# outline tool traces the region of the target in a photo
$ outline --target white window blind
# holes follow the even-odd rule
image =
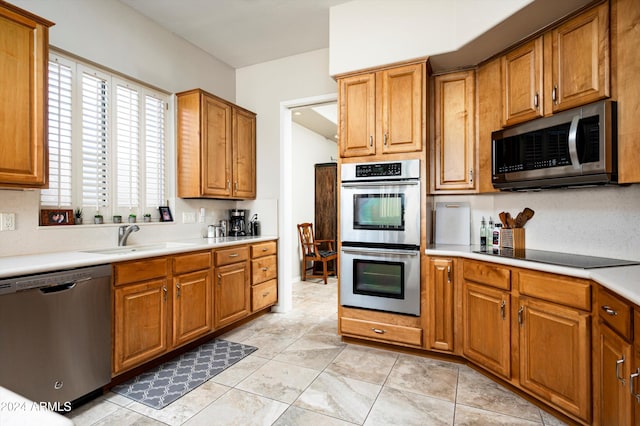
[[[54,60],[49,63],[49,70],[48,83],[49,87],[48,114],[49,162],[49,188],[41,191],[41,205],[46,206],[64,207],[68,208],[72,206],[72,75],[71,66],[62,60]]]
[[[114,75],[110,72],[51,51],[49,67],[49,120],[50,182],[49,189],[41,191],[41,205],[71,208],[82,207],[87,217],[99,211],[109,223],[113,214],[125,215],[149,213],[158,218],[157,207],[166,203],[165,163],[166,109],[168,96],[136,82]]]

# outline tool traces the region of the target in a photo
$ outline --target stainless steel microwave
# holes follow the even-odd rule
[[[518,125],[492,133],[492,182],[495,188],[503,190],[516,190],[617,183],[617,130],[616,105],[614,101],[604,100]]]

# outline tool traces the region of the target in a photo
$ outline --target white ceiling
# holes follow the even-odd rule
[[[350,0],[119,0],[155,22],[234,68],[238,68],[315,50],[329,47],[329,8]]]

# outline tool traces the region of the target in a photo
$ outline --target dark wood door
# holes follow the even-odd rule
[[[315,238],[319,240],[323,239],[334,241],[334,251],[337,247],[337,163],[322,163],[315,165],[315,216],[314,220],[315,234]],[[330,269],[334,265],[328,265]]]

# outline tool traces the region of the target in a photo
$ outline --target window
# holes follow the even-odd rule
[[[47,207],[84,208],[86,216],[100,212],[103,216],[154,213],[158,206],[165,204],[165,135],[167,95],[92,66],[52,53],[49,64],[49,159],[50,181],[49,188],[41,191],[41,205]]]

